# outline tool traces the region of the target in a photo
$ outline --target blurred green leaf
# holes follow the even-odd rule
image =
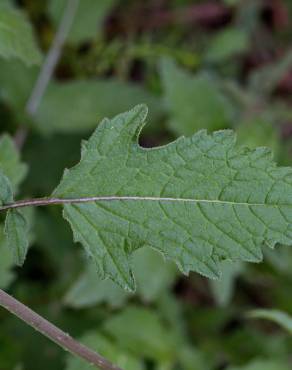
[[[276,159],[278,157],[280,149],[280,136],[278,131],[276,127],[267,119],[266,121],[264,117],[255,117],[248,120],[244,120],[236,127],[237,139],[239,144],[250,148],[263,147],[267,147],[272,149]]]
[[[292,334],[292,316],[291,316],[286,313],[279,310],[273,309],[257,309],[255,310],[249,311],[247,317],[253,319],[263,319],[272,321],[276,323],[286,330],[291,334]]]
[[[288,275],[292,276],[292,251],[291,246],[281,246],[283,245],[279,246],[274,250],[268,249],[265,250],[265,257],[267,260],[276,270]]]
[[[177,275],[178,271],[175,265],[169,261],[165,260],[161,254],[150,247],[145,247],[136,251],[133,256],[133,271],[136,278],[137,288],[137,293],[144,302],[151,302],[156,300],[166,291],[172,286]]]
[[[147,92],[142,88],[133,84],[120,82],[116,80],[75,80],[75,81],[64,83],[51,83],[36,115],[36,123],[38,128],[44,132],[64,132],[62,133],[83,132],[95,128],[99,121],[105,117],[110,117],[130,108],[135,104],[142,102],[147,103],[151,110],[150,119],[155,121],[161,113],[161,107],[159,99]]]
[[[4,229],[3,225],[0,224],[0,257],[1,255],[0,262],[0,288],[2,289],[7,288],[14,279],[14,274],[12,270],[13,266],[14,266],[12,252],[8,247],[5,235],[4,234]],[[0,355],[0,359],[1,361],[1,357]]]
[[[9,136],[5,134],[0,137],[0,168],[3,172],[8,178],[11,182],[13,189],[14,193],[17,192],[18,187],[21,182],[24,178],[27,172],[27,165],[21,162],[19,153],[13,141]]]
[[[272,360],[256,360],[252,362],[247,365],[239,367],[231,367],[227,369],[229,370],[286,370],[290,369],[290,367],[287,363],[270,359]]]
[[[170,328],[167,328],[156,312],[150,309],[132,306],[128,306],[125,310],[109,319],[104,326],[105,331],[113,338],[120,347],[131,352],[140,357],[144,357],[159,362],[172,361],[177,355],[176,338]]]
[[[133,271],[136,277],[137,291],[137,295],[146,302],[150,302],[157,299],[170,287],[174,280],[176,275],[176,268],[168,262],[164,261],[162,257],[155,251],[148,247],[135,251],[133,258]],[[70,306],[77,308],[86,307],[102,303],[106,303],[113,307],[119,307],[125,304],[130,295],[117,285],[110,280],[100,280],[96,272],[96,267],[90,264],[86,270],[69,290],[65,298],[65,303]]]
[[[142,87],[137,84],[118,81],[116,78],[98,80],[75,80],[62,83],[56,81],[51,82],[36,115],[34,126],[44,133],[72,133],[85,132],[96,127],[97,123],[106,116],[113,116],[141,102],[145,102],[150,107],[151,111],[150,115],[153,128],[164,111],[160,99],[147,91]],[[3,100],[13,109],[20,122],[23,118],[25,106],[37,77],[38,69],[34,67],[28,67],[19,62],[15,62],[9,63],[5,61],[0,61],[0,93]]]
[[[251,91],[259,96],[263,96],[272,93],[273,91],[281,81],[285,74],[289,72],[292,67],[292,49],[283,56],[276,61],[272,63],[255,70],[254,72],[250,74],[249,79],[249,88]]]
[[[203,128],[212,131],[230,127],[233,109],[218,87],[213,79],[206,74],[193,75],[181,69],[170,60],[163,60],[160,67],[160,71],[164,90],[166,104],[169,114],[169,128],[177,135],[191,135],[196,131]]]
[[[205,354],[196,349],[192,347],[186,346],[180,352],[179,356],[180,360],[180,364],[182,368],[182,370],[210,370],[211,366],[209,364],[209,360]]]
[[[70,42],[78,43],[92,38],[96,36],[100,30],[107,15],[117,1],[115,0],[81,0],[79,2],[77,12],[70,32],[68,38]],[[66,6],[67,0],[49,0],[49,12],[53,21],[57,26],[59,23],[62,15]]]
[[[6,59],[19,58],[28,65],[37,64],[41,63],[41,54],[38,48],[34,37],[32,28],[26,16],[21,11],[5,5],[5,3],[0,5],[0,55]]]
[[[239,274],[243,271],[244,265],[242,262],[232,262],[227,260],[221,263],[222,275],[219,280],[210,280],[210,284],[212,292],[216,302],[220,306],[227,306],[231,301],[234,291],[235,285],[235,281]]]
[[[101,281],[97,274],[95,265],[90,264],[86,270],[71,287],[67,293],[64,299],[64,303],[68,306],[75,308],[84,308],[103,303],[106,303],[112,307],[120,307],[124,305],[128,298],[128,293],[124,291],[121,287],[116,284],[111,280],[107,279]]]
[[[236,56],[247,51],[249,47],[249,36],[247,32],[238,28],[225,28],[222,32],[217,32],[209,44],[205,57],[208,62],[224,62],[231,57]]]
[[[18,111],[23,112],[27,101],[31,92],[38,73],[38,67],[32,66],[28,66],[17,60],[8,61],[4,60],[0,60],[0,91],[1,97],[15,112],[16,115]]]

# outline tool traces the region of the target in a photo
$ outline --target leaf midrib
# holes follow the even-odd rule
[[[59,205],[72,204],[82,203],[99,202],[106,201],[110,202],[115,201],[146,201],[144,202],[153,201],[161,202],[196,203],[219,204],[225,205],[245,206],[249,207],[254,206],[261,207],[259,206],[270,207],[281,207],[285,206],[292,207],[292,202],[291,204],[283,203],[256,203],[240,202],[223,200],[215,199],[199,199],[185,198],[165,197],[143,196],[93,196],[91,197],[67,198],[39,198],[16,201],[16,202],[2,206],[0,207],[0,211],[8,210],[9,209],[20,208],[30,206],[41,206],[54,205],[61,204]]]

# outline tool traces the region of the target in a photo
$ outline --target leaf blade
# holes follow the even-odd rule
[[[83,143],[80,163],[65,173],[60,184],[54,192],[54,196],[72,199],[71,204],[65,204],[65,217],[71,224],[76,239],[85,245],[88,253],[96,261],[101,277],[108,276],[129,290],[133,289],[134,280],[131,274],[130,257],[133,251],[145,245],[150,245],[168,258],[174,260],[182,272],[187,274],[191,270],[212,278],[220,276],[219,261],[225,259],[258,262],[262,260],[262,246],[264,242],[272,247],[277,243],[291,244],[292,198],[292,169],[276,167],[269,150],[265,148],[251,150],[236,147],[234,134],[230,131],[219,131],[209,135],[203,130],[188,138],[181,138],[165,146],[151,149],[144,149],[137,144],[137,136],[144,124],[147,112],[146,106],[137,106],[132,110],[100,124],[88,142]],[[73,201],[85,197],[85,204]],[[74,226],[77,217],[82,227]]]
[[[19,58],[28,65],[37,64],[41,63],[41,54],[36,44],[31,26],[23,13],[11,7],[1,6],[0,19],[0,55],[6,59]]]
[[[28,234],[28,223],[23,213],[16,209],[8,210],[6,217],[4,232],[7,238],[8,244],[13,252],[14,259],[14,263],[19,266],[23,265],[28,249],[29,245]]]

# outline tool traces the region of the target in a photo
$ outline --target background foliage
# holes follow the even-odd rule
[[[74,23],[53,79],[34,118],[28,117],[25,108],[45,53],[50,46],[66,3],[62,0],[24,0],[20,1],[2,0],[0,6],[0,168],[11,180],[18,198],[49,195],[59,182],[64,168],[72,166],[79,158],[81,140],[89,136],[101,118],[110,117],[144,101],[150,108],[149,122],[141,137],[141,145],[151,147],[166,143],[181,135],[189,135],[203,127],[210,131],[232,127],[237,133],[239,142],[250,147],[271,146],[279,165],[292,165],[292,110],[291,106],[292,78],[291,24],[292,8],[290,0],[227,0],[223,1],[165,0],[81,0]],[[15,258],[7,247],[2,224],[0,228],[0,285],[32,308],[127,370],[289,370],[292,364],[291,314],[292,310],[292,249],[280,246],[272,253],[267,250],[264,263],[259,265],[225,263],[222,280],[210,281],[196,274],[184,278],[172,264],[165,262],[159,254],[149,249],[141,249],[134,255],[134,270],[137,282],[137,294],[126,293],[110,281],[100,281],[79,245],[73,244],[70,230],[57,207],[45,207],[27,215],[35,228],[29,239],[31,245],[24,267],[15,267]],[[0,370],[72,370],[91,368],[67,354],[2,310],[0,314]],[[26,139],[23,148],[19,149],[19,134],[25,132]],[[260,308],[266,311],[248,312]],[[273,322],[258,319],[267,318]]]

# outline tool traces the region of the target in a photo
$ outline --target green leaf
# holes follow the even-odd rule
[[[240,262],[231,262],[227,260],[221,264],[222,274],[221,278],[218,280],[211,280],[210,283],[211,289],[216,302],[220,306],[227,306],[230,302],[232,298],[234,291],[235,281],[239,274],[243,271],[244,265]]]
[[[143,101],[148,104],[151,110],[151,120],[154,124],[161,117],[163,109],[159,98],[148,92],[140,86],[136,84],[124,82],[111,78],[112,79],[92,80],[77,80],[61,83],[54,81],[50,83],[46,93],[43,98],[33,123],[42,133],[74,133],[83,132],[95,128],[99,120],[106,116],[113,116],[125,110],[129,109],[132,105]],[[8,62],[0,59],[0,90],[1,96],[5,102],[11,106],[19,121],[23,120],[23,114],[27,100],[32,89],[38,73],[38,68],[34,67],[28,67],[18,61]]]
[[[227,369],[229,370],[289,370],[290,366],[289,365],[277,360],[271,360],[273,359],[269,360],[256,360],[252,362],[247,365],[239,367],[231,367]]]
[[[164,263],[162,257],[155,251],[150,248],[142,248],[133,254],[133,270],[136,278],[137,288],[137,294],[143,301],[150,302],[156,300],[170,287],[173,282],[176,275],[176,271],[173,265],[169,263]],[[101,280],[97,277],[95,265],[90,264],[86,270],[69,290],[65,298],[65,303],[72,307],[79,308],[86,307],[102,303],[106,303],[113,307],[119,307],[125,304],[130,295],[110,280]]]
[[[257,319],[263,319],[270,320],[276,323],[286,330],[291,334],[292,334],[292,316],[291,316],[286,313],[279,310],[273,309],[255,309],[257,310],[253,310],[248,313],[248,318]]]
[[[104,336],[101,335],[92,331],[85,335],[81,338],[81,342],[99,353],[103,356],[111,361],[116,365],[120,367],[124,370],[145,370],[143,363],[130,353],[121,349],[121,348],[111,341]],[[92,370],[92,365],[77,357],[70,356],[67,360],[66,370]]]
[[[8,210],[5,222],[5,227],[4,231],[6,235],[8,242],[9,246],[13,252],[14,258],[14,263],[20,266],[23,264],[28,250],[29,245],[28,234],[29,229],[28,222],[23,212],[16,209]]]
[[[161,75],[165,96],[166,103],[170,117],[169,127],[176,135],[191,135],[197,130],[201,129],[216,130],[223,128],[230,127],[232,112],[232,108],[228,101],[213,80],[206,74],[193,75],[181,69],[175,64],[169,60],[164,60],[161,65]]]
[[[35,66],[28,66],[23,63],[17,59],[8,61],[0,58],[0,86],[1,98],[15,111],[19,111],[23,112],[26,104],[35,82],[39,71],[39,68]]]
[[[183,137],[168,145],[151,149],[144,149],[138,145],[137,136],[146,119],[147,109],[142,105],[111,120],[105,119],[98,127],[87,143],[83,143],[80,163],[71,170],[66,170],[62,180],[52,196],[73,200],[64,206],[64,216],[69,222],[73,230],[75,240],[83,244],[87,252],[94,260],[101,277],[109,277],[127,289],[135,289],[129,257],[133,251],[143,246],[149,245],[174,261],[185,275],[191,270],[212,278],[220,277],[220,260],[225,259],[258,262],[262,260],[262,244],[274,247],[276,243],[292,245],[292,169],[276,166],[267,147],[250,150],[236,147],[234,132],[227,130],[209,135],[203,130],[188,138]],[[84,197],[80,204],[73,201]]]
[[[209,365],[209,361],[211,361],[207,358],[206,354],[202,353],[198,350],[192,347],[187,346],[181,350],[179,358],[180,358],[181,365],[183,370],[210,370],[211,366]]]
[[[263,117],[254,117],[249,120],[245,120],[240,123],[236,129],[238,144],[245,145],[252,149],[261,146],[266,146],[272,149],[275,156],[277,157],[280,147],[280,136],[278,131],[276,127]]]
[[[97,35],[100,30],[102,26],[106,16],[110,10],[116,2],[116,0],[83,0],[79,2],[79,3],[75,18],[70,32],[68,38],[70,42],[78,43],[79,42],[85,41]],[[55,24],[59,24],[62,15],[66,6],[67,0],[50,0],[49,7],[49,12]]]
[[[284,274],[287,276],[291,276],[292,272],[292,250],[290,246],[280,246],[275,250],[266,249],[264,255],[266,259],[269,263],[274,269],[282,274]]]
[[[3,135],[0,139],[0,204],[13,203],[13,193],[17,191],[18,186],[26,174],[27,170],[26,165],[21,162],[19,153],[12,140],[8,135]],[[27,211],[13,210],[8,210],[6,217],[4,232],[7,238],[8,244],[14,255],[14,262],[19,265],[23,264],[27,251],[29,243],[28,242],[28,223],[24,214],[31,211]]]
[[[249,81],[249,89],[255,94],[259,96],[267,95],[272,93],[273,91],[281,81],[285,74],[289,72],[292,66],[292,51],[288,51],[285,55],[280,58],[277,62],[271,64],[265,65],[261,68],[256,69],[254,72],[250,74]]]
[[[120,82],[116,80],[81,80],[64,83],[51,83],[38,111],[36,118],[37,127],[44,132],[80,132],[95,128],[98,121],[107,115],[114,116],[120,112],[129,109],[132,105],[143,101],[147,103],[153,111],[151,117],[154,121],[160,114],[161,110],[158,99],[140,87],[133,84]]]
[[[13,193],[11,184],[9,180],[4,174],[1,169],[0,171],[0,205],[1,205],[13,202]]]
[[[13,187],[13,193],[17,192],[18,186],[24,178],[27,172],[27,168],[26,164],[22,163],[20,159],[20,155],[12,139],[8,135],[4,135],[0,137],[0,168],[3,172],[9,179]]]
[[[36,43],[31,25],[25,15],[19,10],[0,4],[0,55],[6,59],[19,58],[28,65],[39,64],[41,60],[41,55]]]
[[[109,305],[114,308],[120,307],[124,305],[128,298],[128,293],[109,279],[104,280],[100,280],[97,275],[95,265],[90,264],[86,270],[78,279],[73,285],[67,293],[64,299],[65,305],[75,308],[84,308],[103,303],[107,303]]]
[[[172,333],[170,329],[165,325],[156,312],[149,309],[130,306],[120,313],[114,316],[107,321],[104,326],[105,331],[113,338],[120,347],[140,357],[144,357],[159,362],[170,361],[176,357],[176,337]]]
[[[151,248],[145,247],[135,252],[133,256],[133,270],[137,286],[137,293],[144,302],[152,302],[158,299],[166,291],[172,286],[177,275],[177,268],[169,261],[165,261],[162,256]]]
[[[249,45],[248,33],[244,30],[236,28],[225,28],[223,31],[216,33],[215,37],[211,41],[209,45],[207,50],[206,57],[207,61],[214,62],[225,62],[229,58],[235,56],[244,52],[248,49]]]
[[[2,289],[7,288],[14,278],[14,274],[12,271],[12,267],[14,266],[12,253],[11,251],[8,247],[6,239],[4,233],[4,229],[3,225],[0,224],[0,257],[1,255],[0,262],[0,288]]]

